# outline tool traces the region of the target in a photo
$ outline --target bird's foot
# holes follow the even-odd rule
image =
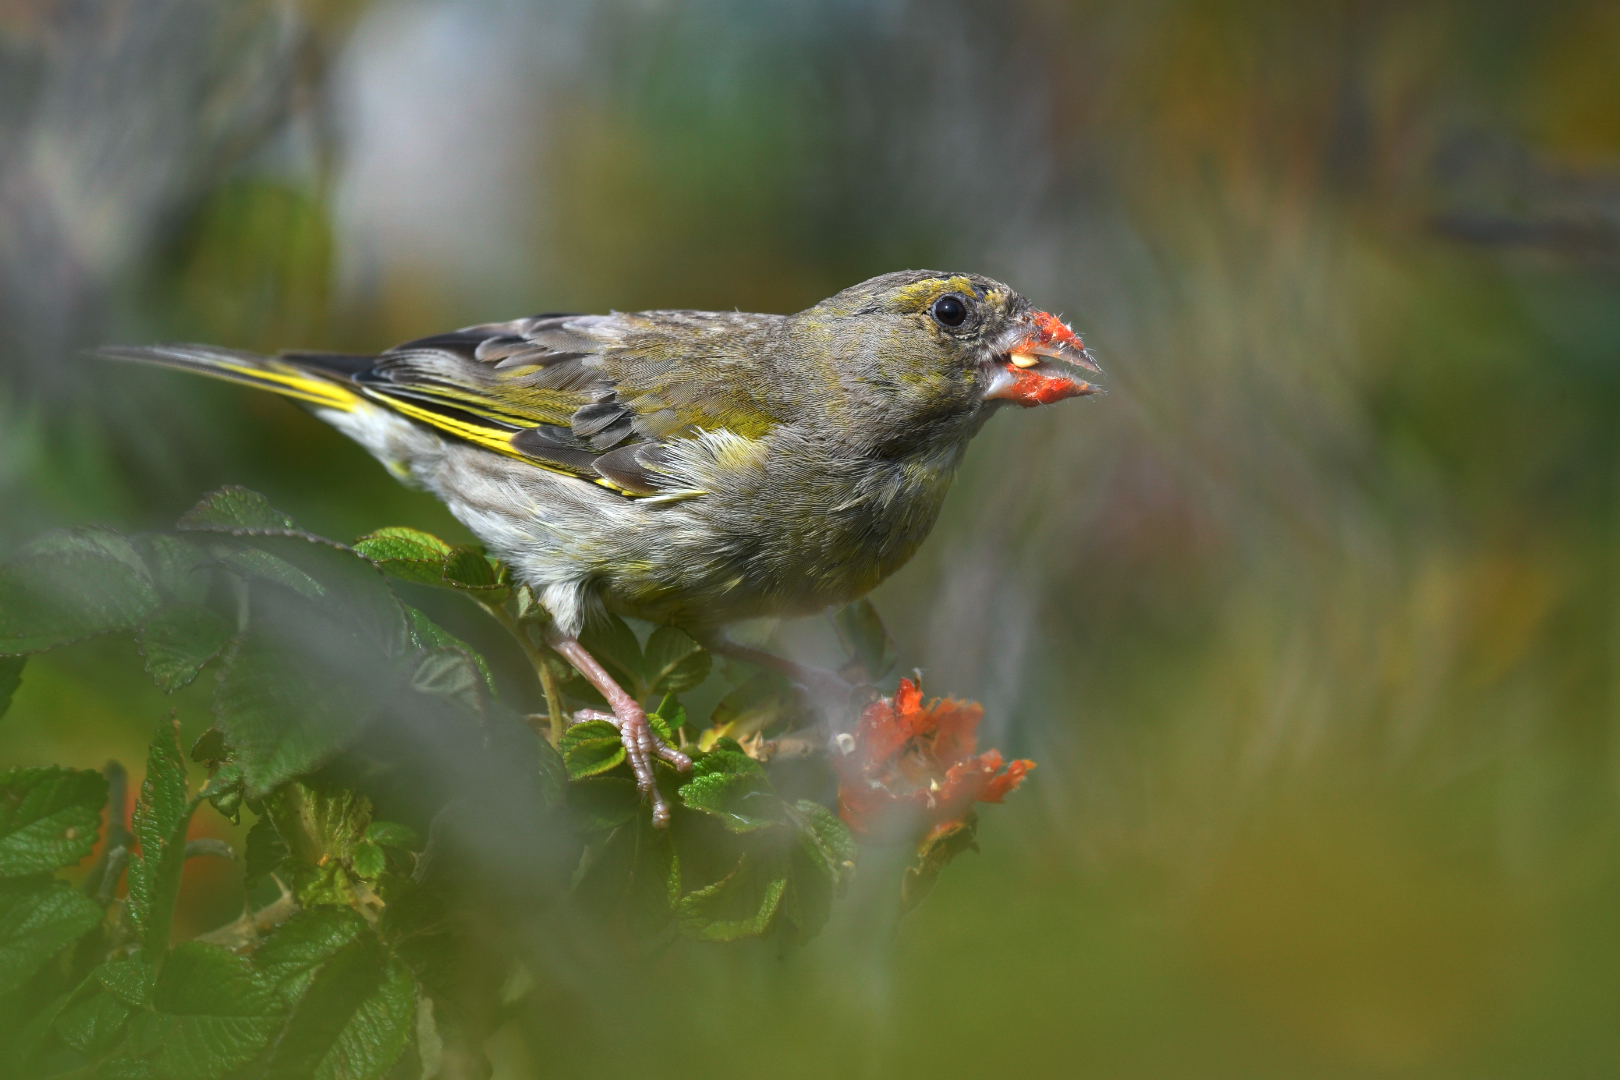
[[[667,828],[670,818],[670,806],[657,786],[654,765],[655,760],[662,759],[680,772],[688,772],[693,764],[689,756],[667,744],[652,728],[644,709],[632,702],[621,702],[614,713],[595,710],[581,710],[575,714],[575,721],[602,720],[612,724],[617,728],[639,791],[643,798],[650,799],[652,806],[652,822],[655,828]]]

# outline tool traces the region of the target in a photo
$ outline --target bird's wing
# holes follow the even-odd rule
[[[369,366],[357,367],[352,358],[314,354],[284,354],[284,360],[341,374],[372,402],[467,441],[557,471],[586,478],[629,496],[691,495],[664,470],[682,441],[722,432],[757,440],[779,423],[760,391],[763,381],[756,359],[781,321],[779,317],[697,312],[648,312],[602,316],[549,315],[473,327],[407,343],[379,355]]]

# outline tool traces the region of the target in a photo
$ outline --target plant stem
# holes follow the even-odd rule
[[[547,704],[548,740],[554,747],[558,745],[565,726],[564,716],[555,676],[547,662],[546,649],[534,641],[527,632],[527,627],[519,623],[506,609],[504,605],[482,604],[485,609],[513,635],[536,671]]]

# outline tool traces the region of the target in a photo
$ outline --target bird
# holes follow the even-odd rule
[[[1096,394],[1100,367],[1072,327],[996,280],[970,273],[910,270],[875,276],[793,315],[682,310],[542,315],[472,326],[407,342],[376,355],[293,351],[268,356],[202,344],[103,347],[99,355],[184,369],[275,392],[299,402],[371,453],[399,480],[432,493],[527,586],[550,617],[543,639],[604,695],[655,826],[667,826],[670,813],[654,782],[654,759],[688,771],[692,760],[652,731],[643,708],[579,642],[587,621],[606,611],[679,627],[712,650],[799,672],[797,665],[730,641],[724,627],[745,618],[805,616],[859,599],[911,559],[932,528],[971,438],[1007,405],[1029,408]]]

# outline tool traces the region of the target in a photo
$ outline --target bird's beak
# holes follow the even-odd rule
[[[1099,389],[1080,375],[1079,369],[1100,374],[1101,370],[1072,329],[1053,314],[1036,311],[1020,317],[1014,324],[1005,349],[998,354],[993,362],[986,399],[1008,400],[1025,408],[1052,403],[1066,398],[1096,394]]]

